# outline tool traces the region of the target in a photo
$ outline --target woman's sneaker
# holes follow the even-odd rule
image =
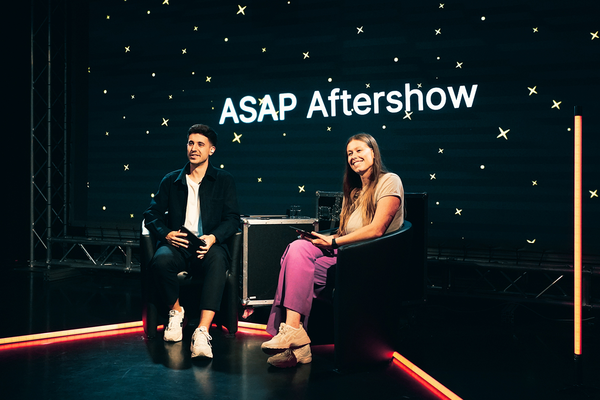
[[[164,341],[173,342],[177,342],[182,340],[183,336],[183,329],[184,311],[183,307],[180,312],[173,310],[169,310],[169,319],[168,324],[165,328],[163,333],[163,337]]]
[[[272,365],[279,368],[286,368],[295,366],[298,364],[306,364],[312,362],[312,355],[310,345],[305,345],[299,348],[289,349],[285,350],[285,351],[268,358],[267,362]]]
[[[290,348],[297,348],[309,344],[312,342],[301,324],[297,329],[290,326],[284,323],[281,323],[279,329],[279,333],[270,340],[261,344],[261,348],[267,353],[280,352]]]

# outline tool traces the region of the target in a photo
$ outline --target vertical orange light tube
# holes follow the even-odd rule
[[[574,124],[575,132],[574,161],[574,353],[578,356],[582,354],[582,253],[582,108],[576,105],[575,110]]]

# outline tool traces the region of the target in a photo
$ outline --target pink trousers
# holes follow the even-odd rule
[[[307,327],[313,299],[319,294],[326,284],[327,270],[337,262],[335,252],[331,250],[325,250],[315,246],[310,241],[299,239],[288,245],[281,259],[281,268],[276,292],[267,325],[267,332],[273,335],[277,335],[280,323],[286,321],[286,309],[290,309],[301,314],[303,318],[303,326]]]

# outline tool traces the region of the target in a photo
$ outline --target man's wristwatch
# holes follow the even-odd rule
[[[332,239],[332,243],[331,245],[332,249],[336,249],[340,247],[339,246],[336,242],[335,238]]]

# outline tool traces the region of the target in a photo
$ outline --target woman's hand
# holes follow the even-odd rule
[[[209,250],[216,242],[216,238],[214,235],[210,234],[208,235],[204,235],[200,237],[200,239],[204,240],[206,244],[206,246],[201,246],[197,252],[197,256],[199,259],[203,259],[206,254]]]
[[[316,238],[311,238],[301,235],[302,238],[308,240],[313,244],[318,247],[325,248],[331,248],[332,246],[332,240],[338,236],[332,235],[323,235],[316,232],[311,232],[312,235],[316,236]]]

